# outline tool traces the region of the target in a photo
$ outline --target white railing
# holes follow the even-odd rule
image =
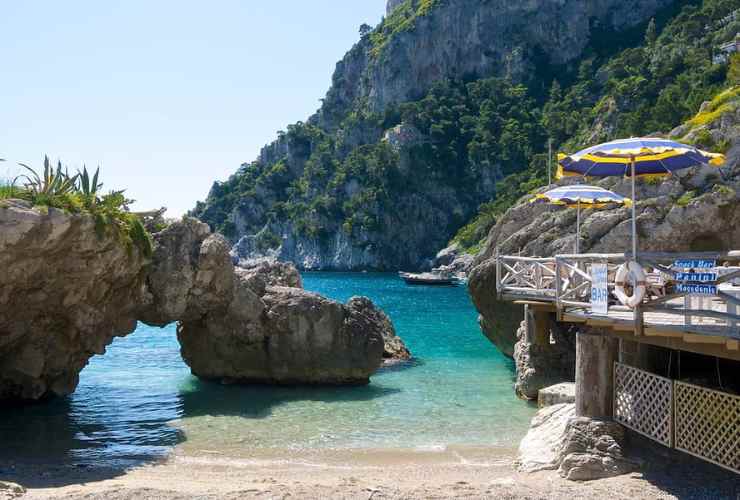
[[[650,322],[662,324],[696,333],[714,335],[718,333],[740,340],[740,286],[731,286],[733,281],[740,281],[740,251],[719,253],[662,253],[650,252],[640,253],[637,260],[647,272],[646,295],[642,303],[633,309],[619,303],[614,296],[617,268],[631,258],[630,254],[594,254],[562,255],[546,258],[496,255],[496,284],[498,297],[505,300],[534,300],[554,303],[558,312],[573,311],[587,312],[592,308],[591,295],[593,279],[591,269],[594,264],[605,264],[607,268],[607,285],[609,296],[608,314],[625,319],[625,315],[634,321],[636,330],[642,331],[646,326],[645,315],[650,316]],[[678,261],[716,264],[704,273],[688,273],[673,266]],[[687,285],[681,279],[687,275],[701,278],[705,276],[712,278],[710,284],[695,283]],[[732,264],[736,267],[716,266],[720,263]]]

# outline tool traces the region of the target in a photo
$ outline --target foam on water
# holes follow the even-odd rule
[[[181,359],[173,325],[161,330],[141,325],[135,334],[115,341],[104,356],[96,356],[82,373],[79,388],[70,398],[0,413],[0,458],[42,458],[83,464],[128,465],[148,461],[176,449],[178,456],[222,456],[236,459],[252,457],[255,450],[264,450],[281,456],[311,450],[403,449],[427,453],[442,453],[455,446],[514,447],[524,434],[534,409],[515,398],[512,390],[513,366],[479,332],[474,309],[464,288],[410,287],[391,274],[307,273],[304,278],[306,288],[343,301],[354,295],[367,295],[391,315],[397,330],[415,356],[412,362],[382,369],[366,387],[308,387],[226,386],[203,382],[191,376]]]

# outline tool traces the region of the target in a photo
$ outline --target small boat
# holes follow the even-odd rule
[[[457,281],[454,277],[442,275],[434,273],[415,273],[399,272],[399,277],[405,281],[408,285],[425,285],[448,286],[457,286]]]

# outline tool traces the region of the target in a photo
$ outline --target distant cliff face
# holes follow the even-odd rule
[[[384,36],[370,36],[364,39],[338,63],[331,88],[319,113],[322,123],[328,126],[335,125],[336,110],[349,109],[358,102],[366,102],[372,111],[381,112],[389,105],[416,99],[424,95],[434,82],[446,78],[479,78],[491,76],[510,77],[517,81],[531,81],[538,70],[537,65],[561,65],[576,59],[589,43],[593,34],[598,31],[617,31],[636,25],[650,18],[660,8],[669,4],[672,0],[529,0],[513,2],[508,0],[388,0],[386,24],[391,24]],[[404,20],[394,22],[394,17]]]
[[[249,259],[269,255],[292,261],[303,269],[409,269],[423,267],[477,211],[479,206],[496,196],[496,183],[505,175],[527,168],[537,148],[546,142],[546,131],[539,118],[533,88],[542,95],[547,84],[539,74],[578,59],[595,33],[614,32],[644,21],[671,0],[622,1],[548,0],[513,2],[498,0],[389,0],[386,19],[353,47],[337,65],[322,108],[305,122],[291,125],[276,141],[264,147],[256,161],[243,165],[226,183],[215,183],[205,203],[199,203],[191,213],[231,239],[238,258]]]

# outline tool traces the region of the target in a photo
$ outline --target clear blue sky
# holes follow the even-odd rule
[[[359,39],[358,28],[363,21],[375,26],[384,13],[386,0],[227,0],[199,1],[179,0],[81,1],[3,1],[0,30],[0,158],[41,165],[44,153],[69,165],[71,171],[85,163],[88,167],[100,165],[105,188],[125,188],[139,210],[167,205],[170,216],[180,215],[205,196],[213,181],[226,179],[243,162],[255,159],[261,146],[271,141],[277,131],[314,113],[328,88],[335,63]],[[17,174],[19,169],[10,163],[0,163],[0,175]]]

